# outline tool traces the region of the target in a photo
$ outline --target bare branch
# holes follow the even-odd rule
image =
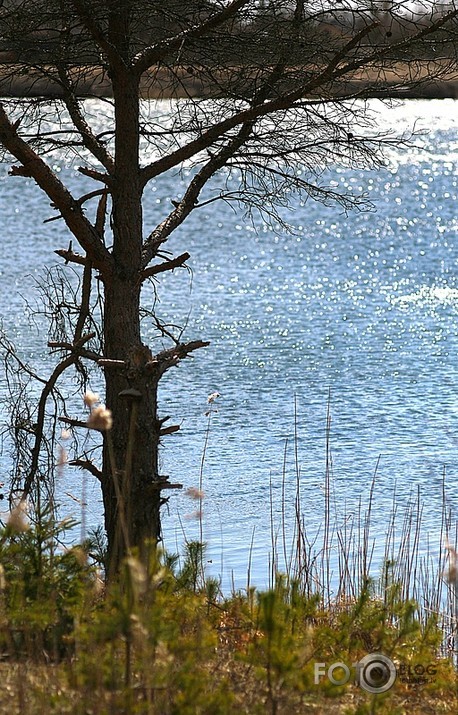
[[[63,416],[59,416],[59,421],[72,427],[85,428],[87,429],[87,422],[84,422],[76,419]]]
[[[110,185],[110,177],[108,174],[104,174],[88,167],[82,167],[78,167],[78,171],[82,174],[97,181],[99,181],[105,184]]]
[[[208,180],[221,168],[226,164],[228,160],[246,141],[251,132],[252,122],[246,122],[240,129],[237,135],[230,140],[218,153],[212,156],[191,181],[183,197],[174,210],[148,237],[144,244],[143,251],[143,265],[146,266],[153,257],[158,248],[168,237],[186,218],[195,207],[200,192]]]
[[[2,349],[5,353],[6,358],[12,358],[17,364],[19,368],[23,373],[28,375],[34,380],[42,384],[46,385],[47,380],[41,377],[25,363],[21,360],[17,354],[13,345],[1,331],[0,333],[0,345]]]
[[[99,196],[102,197],[106,197],[110,190],[106,189],[98,189],[93,191],[89,192],[78,198],[77,202],[81,205],[82,205],[92,198],[95,198]]]
[[[419,31],[414,35],[398,42],[378,49],[374,51],[369,55],[353,61],[348,62],[333,75],[331,71],[329,78],[327,76],[327,82],[331,79],[335,80],[362,68],[369,68],[376,62],[396,53],[399,53],[402,57],[402,50],[411,46],[419,40],[432,34],[458,16],[458,10],[454,10],[447,13],[438,20]],[[373,23],[365,28],[349,43],[336,56],[330,65],[336,68],[348,54],[358,43],[354,44],[354,40],[362,33],[365,35],[369,34],[366,30],[371,31],[378,26],[378,23]],[[321,77],[326,77],[329,73],[327,67]],[[321,79],[318,75],[317,80]]]
[[[207,341],[196,340],[188,343],[179,343],[173,347],[160,352],[150,361],[145,365],[146,370],[152,372],[156,372],[161,375],[162,374],[171,367],[177,365],[179,361],[185,358],[192,352],[198,349],[209,346],[211,342]]]
[[[202,36],[207,32],[221,25],[234,16],[240,9],[249,4],[250,0],[233,0],[222,10],[212,15],[206,20],[174,36],[161,41],[155,44],[145,48],[133,58],[132,67],[140,74],[147,70],[150,66],[159,62],[169,53],[180,48],[185,42]]]
[[[71,82],[69,74],[60,63],[57,67],[64,91],[63,99],[74,125],[78,131],[82,139],[83,144],[92,154],[105,168],[109,174],[114,174],[115,168],[115,164],[113,159],[102,142],[95,136],[81,111],[75,94],[75,90]]]
[[[190,254],[186,252],[173,259],[168,260],[160,264],[153,266],[144,270],[141,275],[140,279],[142,282],[151,277],[163,272],[171,270],[172,271],[176,268],[184,265],[186,261],[190,258]]]
[[[90,261],[87,261],[86,265],[84,266],[80,308],[79,314],[75,328],[73,341],[75,351],[81,348],[82,339],[86,342],[88,336],[83,336],[83,332],[86,321],[88,319],[90,311],[90,302],[92,279],[92,266]],[[95,337],[95,333],[91,333],[91,337]]]
[[[78,458],[68,462],[69,466],[75,466],[84,469],[90,473],[94,476],[102,483],[104,477],[103,472],[96,467],[92,461],[85,459]]]
[[[178,483],[172,483],[166,480],[162,481],[157,481],[149,485],[149,489],[154,490],[161,490],[182,489],[184,484]]]
[[[112,265],[112,257],[103,244],[94,228],[84,215],[78,203],[45,162],[25,141],[20,138],[15,127],[10,121],[6,113],[2,102],[0,102],[0,141],[9,152],[18,159],[59,210],[70,230],[90,257],[96,267],[103,271],[110,270]]]
[[[104,358],[98,359],[98,365],[103,368],[114,369],[118,370],[126,367],[126,362],[123,360],[119,360]]]
[[[95,224],[95,228],[97,232],[103,240],[104,238],[107,208],[108,190],[102,190],[102,195],[97,208],[97,212]]]
[[[77,203],[81,206],[89,200],[98,196],[105,197],[105,207],[106,205],[106,197],[108,193],[109,189],[98,189],[83,195],[77,199]],[[63,218],[62,215],[58,215],[47,219],[42,223],[49,223]],[[18,167],[12,167],[9,173],[12,175],[24,175],[24,173],[18,171]],[[96,225],[95,227],[99,234],[101,234]],[[99,202],[99,208],[103,203],[104,202]],[[54,208],[56,208],[54,204],[50,204]]]
[[[84,0],[71,0],[71,3],[82,23],[92,37],[96,44],[102,51],[110,63],[114,66],[123,66],[123,60],[117,49],[112,43],[108,41],[106,34],[102,28],[97,24],[93,13]]]
[[[26,478],[22,492],[21,500],[25,500],[29,495],[35,479],[38,470],[40,450],[44,436],[45,413],[46,405],[48,398],[52,392],[59,378],[65,371],[69,367],[74,364],[77,359],[77,355],[71,355],[58,364],[53,371],[41,393],[38,405],[37,420],[34,429],[34,442],[31,453],[31,462],[28,474]]]
[[[34,443],[31,452],[31,462],[28,474],[22,492],[22,499],[26,499],[30,492],[38,470],[40,452],[44,436],[44,429],[46,414],[46,406],[48,398],[52,393],[60,376],[71,366],[76,364],[83,350],[82,346],[96,335],[92,333],[81,337],[73,345],[69,344],[49,342],[48,346],[68,349],[72,354],[63,359],[54,369],[51,375],[47,381],[41,393],[38,405],[37,418],[34,428]],[[89,351],[83,351],[88,353],[89,356]]]
[[[171,425],[171,426],[164,428],[161,429],[159,434],[161,435],[159,436],[163,436],[174,433],[180,430],[180,425]]]
[[[70,262],[85,266],[89,260],[87,258],[79,254],[75,253],[70,249],[58,249],[53,252],[65,259],[65,262],[68,263]]]
[[[68,349],[75,351],[79,349],[86,343],[90,340],[95,337],[96,334],[94,332],[78,337],[75,336],[75,340],[73,344],[69,344],[70,346]],[[48,347],[62,347],[58,345],[58,344],[53,341],[48,342]]]
[[[378,23],[374,23],[364,28],[341,49],[321,73],[311,78],[292,91],[283,93],[269,101],[255,101],[254,105],[249,108],[238,112],[224,120],[214,124],[199,137],[175,151],[145,167],[141,169],[142,180],[145,185],[151,178],[168,170],[208,148],[219,138],[238,126],[249,123],[254,123],[257,119],[284,109],[288,109],[298,100],[320,87],[332,78],[339,63],[347,56],[348,52],[358,45],[364,37],[377,27]],[[345,70],[342,74],[350,70]]]
[[[54,350],[66,350],[80,357],[85,358],[94,362],[99,363],[102,356],[94,351],[88,350],[82,347],[79,340],[72,344],[64,341],[49,341],[47,346]],[[84,339],[88,340],[96,335],[93,332],[89,337],[85,335]]]
[[[295,103],[307,96],[315,95],[318,90],[362,68],[370,68],[373,64],[393,55],[393,52],[407,48],[413,43],[437,31],[458,16],[458,10],[453,10],[421,30],[415,35],[392,45],[378,46],[369,53],[365,52],[362,57],[342,63],[379,24],[375,22],[368,24],[338,50],[322,71],[311,75],[303,73],[305,80],[292,90],[280,92],[276,97],[262,103],[256,103],[250,107],[239,111],[219,122],[214,122],[212,126],[195,139],[142,168],[141,174],[144,185],[152,178],[178,165],[210,147],[220,138],[238,126],[248,122],[253,122],[268,115],[294,107]]]

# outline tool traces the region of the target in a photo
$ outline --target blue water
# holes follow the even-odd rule
[[[267,555],[271,548],[271,514],[276,528],[280,524],[283,483],[286,496],[286,532],[292,533],[296,479],[299,466],[303,514],[311,533],[320,528],[324,497],[326,412],[330,394],[332,467],[332,502],[337,524],[357,513],[360,498],[364,503],[378,462],[372,523],[374,535],[383,543],[395,490],[397,506],[402,510],[419,487],[424,501],[423,523],[434,536],[439,530],[444,470],[450,507],[456,515],[458,451],[458,287],[457,192],[458,126],[454,101],[409,101],[403,107],[381,110],[380,127],[417,126],[426,130],[409,149],[390,149],[385,168],[370,171],[336,167],[327,178],[343,189],[367,193],[373,205],[372,211],[343,213],[339,207],[326,207],[309,199],[286,216],[296,229],[291,236],[280,227],[246,219],[220,201],[196,210],[169,243],[170,251],[189,251],[191,271],[165,275],[159,287],[158,315],[169,324],[186,325],[185,337],[209,339],[212,343],[165,377],[161,393],[161,412],[182,425],[180,432],[163,440],[162,471],[186,487],[204,484],[203,535],[208,544],[209,572],[223,575],[223,582],[245,583],[249,548],[254,530],[252,579],[262,587],[267,578]],[[60,224],[41,224],[52,212],[31,181],[8,178],[5,165],[0,183],[0,208],[3,248],[0,264],[0,307],[5,328],[27,357],[45,370],[48,363],[42,323],[31,329],[20,294],[33,299],[33,280],[54,257],[53,250],[69,243]],[[199,538],[200,523],[195,517],[196,504],[183,493],[173,493],[163,518],[166,547],[179,550],[184,538]],[[184,186],[187,176],[158,178],[145,195],[145,225],[152,228]],[[81,473],[66,469],[59,487],[66,510],[79,510],[65,494],[81,497]],[[87,478],[88,526],[101,521],[101,502],[97,484]],[[83,180],[72,165],[56,159],[61,175],[74,185]],[[211,421],[202,474],[201,463],[208,428],[207,395],[219,391]],[[152,324],[144,319],[145,338],[153,336]],[[297,431],[297,463],[293,437]]]

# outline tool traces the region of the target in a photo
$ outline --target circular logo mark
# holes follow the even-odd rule
[[[381,654],[375,653],[366,656],[357,663],[357,677],[359,685],[368,692],[377,694],[388,691],[393,685],[396,679],[396,668],[393,662],[387,657]]]

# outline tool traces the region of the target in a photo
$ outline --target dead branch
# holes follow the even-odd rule
[[[74,343],[60,343],[52,341],[48,342],[48,347],[55,348],[65,348],[73,352],[78,351],[83,345],[96,336],[97,335],[93,332],[82,336],[76,339]]]
[[[181,201],[177,203],[176,208],[156,228],[148,237],[143,246],[143,266],[147,265],[154,255],[153,251],[160,245],[166,241],[168,237],[187,217],[195,207],[201,190],[213,175],[226,164],[231,157],[245,144],[253,129],[253,122],[247,121],[240,128],[237,134],[228,141],[219,152],[210,156],[209,160],[192,179]]]
[[[57,67],[59,75],[64,91],[63,99],[74,125],[82,138],[83,144],[92,154],[105,168],[109,174],[113,174],[115,170],[115,164],[113,159],[102,142],[94,135],[79,106],[78,101],[75,95],[75,89],[71,80],[68,72],[64,66],[59,63]]]
[[[41,393],[38,406],[37,419],[34,429],[35,438],[31,453],[31,463],[28,475],[25,482],[22,494],[22,499],[26,499],[30,492],[38,469],[40,450],[44,437],[44,428],[46,404],[49,397],[53,391],[59,378],[70,366],[75,364],[79,358],[79,354],[84,344],[96,335],[92,333],[79,338],[73,345],[69,344],[69,348],[72,353],[59,363],[55,368],[46,383]]]
[[[172,332],[166,328],[166,326],[161,323],[157,316],[153,314],[151,317],[155,324],[158,331],[164,336],[170,339],[176,346],[180,343],[179,338],[176,338]],[[180,334],[181,335],[183,331],[181,329]],[[175,325],[170,327],[176,327]]]
[[[31,462],[28,474],[26,478],[22,492],[21,501],[26,499],[30,493],[38,469],[40,450],[44,436],[44,432],[45,412],[47,400],[54,388],[59,378],[65,371],[69,367],[74,364],[77,359],[76,355],[71,355],[58,364],[52,373],[41,393],[38,406],[37,421],[34,429],[35,437],[33,446],[31,452]]]
[[[82,346],[81,342],[85,336],[83,336],[83,332],[86,321],[88,319],[90,311],[90,302],[92,279],[92,266],[90,261],[88,260],[84,266],[81,296],[81,300],[79,313],[74,333],[73,341],[74,349],[78,350]],[[95,358],[90,358],[98,360],[101,357],[99,355]],[[95,337],[95,333],[91,333],[91,337]]]
[[[89,200],[96,197],[101,196],[101,197],[106,196],[109,192],[109,188],[104,188],[106,189],[98,189],[91,192],[85,194],[77,199],[78,203],[82,205]]]
[[[2,348],[5,352],[6,358],[11,357],[17,364],[19,368],[23,373],[28,375],[34,380],[42,384],[46,385],[47,381],[41,377],[25,363],[21,360],[17,354],[13,345],[6,337],[6,336],[0,333],[0,344]]]
[[[148,487],[152,490],[160,490],[177,489],[181,489],[183,488],[183,484],[177,483],[171,483],[167,481],[156,481]]]
[[[221,25],[236,14],[237,12],[250,2],[250,0],[233,0],[222,10],[213,14],[206,20],[172,37],[145,48],[133,58],[133,66],[140,74],[147,70],[150,66],[159,62],[173,50],[178,50],[186,41],[196,39],[212,29]]]
[[[10,176],[19,176],[29,178],[33,177],[32,176],[31,169],[24,166],[16,166],[14,165],[10,167],[9,172],[8,172]]]
[[[102,240],[104,240],[105,226],[106,216],[107,212],[107,208],[108,190],[101,190],[101,196],[100,200],[98,204],[95,225],[96,230],[100,236]]]
[[[210,345],[209,341],[196,340],[188,343],[179,343],[175,346],[160,352],[150,361],[146,363],[145,368],[148,371],[162,374],[171,367],[178,364],[178,362],[186,357],[192,352],[196,350]]]
[[[186,261],[190,258],[190,254],[186,252],[173,259],[168,260],[162,263],[148,268],[143,271],[140,278],[141,282],[142,282],[151,277],[163,272],[171,270],[172,271],[176,268],[184,265]]]
[[[108,174],[104,174],[88,167],[80,166],[82,167],[78,167],[78,171],[82,174],[97,181],[99,181],[109,186],[111,182],[110,176]]]
[[[16,157],[59,210],[70,230],[91,258],[96,266],[102,271],[110,271],[113,261],[112,257],[101,241],[94,228],[85,216],[81,208],[70,192],[62,183],[57,176],[42,158],[32,149],[30,145],[19,136],[17,130],[6,114],[2,101],[0,103],[0,142],[12,155]]]
[[[103,481],[104,476],[102,471],[97,468],[91,460],[78,458],[68,462],[69,466],[75,466],[84,469],[90,473],[97,478],[100,482]]]
[[[111,369],[122,369],[126,367],[126,362],[123,360],[119,360],[104,358],[100,358],[98,361],[98,365],[101,367]]]
[[[161,437],[162,436],[174,433],[180,430],[180,425],[171,425],[171,426],[161,429],[159,433]]]
[[[58,249],[53,252],[66,260],[65,261],[67,265],[70,262],[85,266],[88,259],[80,254],[74,252],[70,249]]]
[[[51,349],[60,350],[66,350],[78,356],[92,361],[98,363],[100,362],[101,356],[94,351],[87,350],[80,346],[76,344],[63,341],[62,342],[56,341],[49,341],[48,345]]]
[[[60,416],[58,419],[59,421],[64,423],[72,427],[85,428],[87,429],[87,422],[83,422],[83,421],[72,418],[71,418],[64,416]]]

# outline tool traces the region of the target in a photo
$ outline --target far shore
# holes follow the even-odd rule
[[[444,73],[438,61],[417,63],[413,65],[402,64],[384,73],[356,75],[329,89],[329,97],[349,96],[440,99],[445,98],[458,99],[458,75]],[[140,97],[147,99],[192,98],[225,96],[218,84],[227,85],[235,68],[219,71],[217,82],[211,83],[199,76],[198,71],[190,67],[177,67],[172,69],[152,67],[142,77],[140,88]],[[57,98],[63,95],[63,90],[59,83],[45,76],[42,71],[28,69],[27,74],[21,72],[21,67],[0,56],[0,97],[42,97]],[[78,97],[112,97],[112,86],[108,75],[99,67],[77,67],[73,71]]]

